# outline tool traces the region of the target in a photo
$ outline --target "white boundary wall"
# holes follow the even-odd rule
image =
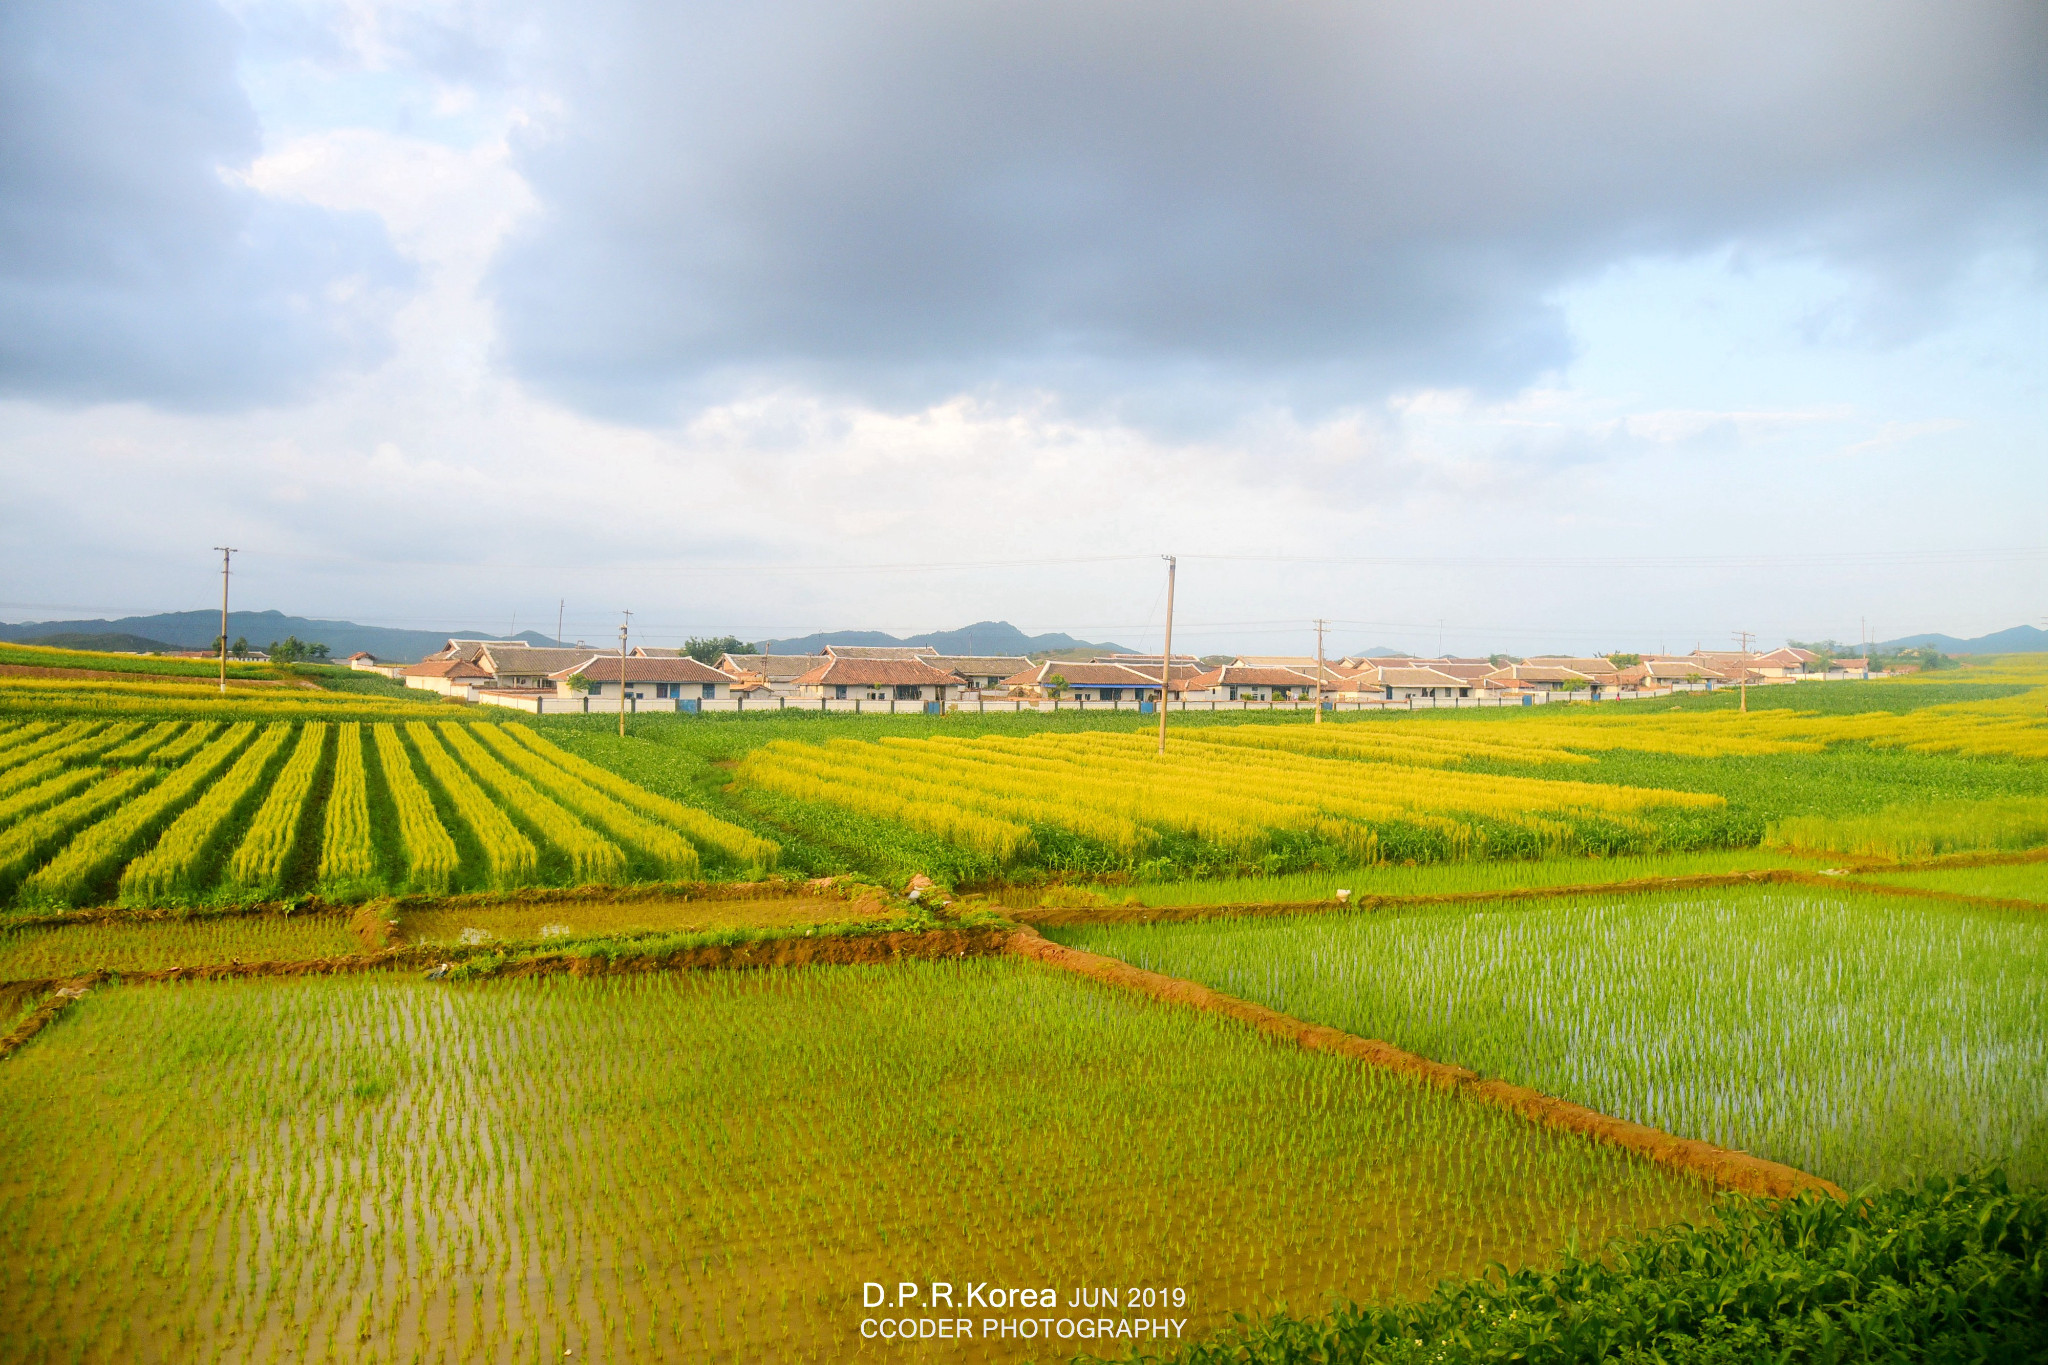
[[[1153,703],[971,697],[941,704],[913,701],[763,697],[757,698],[629,700],[627,714],[798,711],[840,714],[1039,713],[1101,711],[1155,712]],[[1595,704],[1592,698],[1561,693],[1530,692],[1471,698],[1330,701],[1324,704],[1327,711],[1416,711],[1440,709],[1489,709],[1550,704]],[[616,714],[622,705],[619,698],[478,691],[470,699],[535,715]],[[1183,700],[1168,704],[1171,713],[1294,711],[1313,710],[1313,701]],[[1701,683],[1654,689],[1604,691],[1599,701],[1660,697],[1685,692],[1717,690],[1715,685]]]

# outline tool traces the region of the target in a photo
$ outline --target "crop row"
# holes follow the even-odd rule
[[[1183,743],[1161,757],[1144,736],[1100,732],[1020,738],[840,740],[817,746],[782,740],[753,751],[740,766],[745,781],[782,794],[889,817],[1006,863],[1030,849],[1034,827],[1049,827],[1095,841],[1128,858],[1141,855],[1164,833],[1191,837],[1240,854],[1256,854],[1282,830],[1325,840],[1361,862],[1379,860],[1382,828],[1394,824],[1429,831],[1456,856],[1482,851],[1487,837],[1474,820],[1516,830],[1533,847],[1555,850],[1571,847],[1588,821],[1647,836],[1644,813],[1662,809],[1714,809],[1726,804],[1719,796],[1657,789],[1463,773],[1400,763],[1350,761],[1230,741]]]
[[[97,719],[0,725],[0,899],[19,889],[24,904],[75,904],[104,895],[117,872],[119,898],[127,904],[263,899],[288,891],[301,849],[316,862],[318,888],[330,896],[356,899],[391,887],[438,893],[466,882],[509,889],[538,882],[615,883],[633,876],[678,880],[702,875],[702,849],[754,868],[773,864],[776,847],[752,834],[597,770],[520,727],[441,722],[355,724],[275,718],[231,722]],[[386,881],[385,858],[396,858],[396,876]]]

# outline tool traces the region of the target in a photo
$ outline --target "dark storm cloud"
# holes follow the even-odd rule
[[[1080,397],[1172,391],[1169,405],[1269,398],[1314,406],[1426,383],[1510,389],[1569,357],[1554,293],[1618,260],[1730,246],[1817,254],[1867,280],[1865,333],[1897,338],[1929,323],[1952,276],[1988,245],[2034,246],[2042,189],[2044,14],[2040,4],[1433,4],[833,3],[577,5],[563,10],[543,43],[565,111],[525,144],[520,160],[545,209],[501,258],[494,277],[509,359],[529,381],[599,411],[648,417],[739,383],[800,379],[895,404],[985,385],[1044,385]]]
[[[76,401],[137,399],[179,408],[224,408],[287,397],[329,367],[371,360],[385,352],[392,291],[409,279],[376,218],[268,200],[223,175],[246,167],[260,149],[258,123],[236,79],[237,28],[218,8],[192,0],[9,0],[0,14],[0,393]]]

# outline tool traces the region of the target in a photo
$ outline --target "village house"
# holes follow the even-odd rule
[[[1158,673],[1148,676],[1140,669],[1117,664],[1050,660],[1024,669],[1003,680],[1000,685],[1016,696],[1037,698],[1063,696],[1082,701],[1117,702],[1157,701],[1159,688]],[[1173,699],[1179,700],[1184,693],[1180,678],[1171,678]]]
[[[493,679],[489,671],[472,662],[459,658],[431,658],[401,669],[401,679],[407,687],[436,692],[441,695],[467,699],[471,688],[491,685]]]
[[[1563,695],[1583,694],[1588,700],[1599,700],[1607,688],[1619,686],[1619,673],[1610,671],[1603,683],[1575,669],[1556,665],[1527,663],[1504,666],[1487,674],[1480,685],[1499,692],[1542,692]]]
[[[490,642],[475,651],[473,663],[491,673],[493,689],[513,691],[556,691],[553,675],[601,653],[588,647],[573,648],[537,647],[521,643]]]
[[[942,703],[965,686],[959,675],[933,667],[918,657],[901,657],[878,659],[827,657],[822,663],[793,680],[793,695],[800,699],[888,701]]]
[[[998,690],[1005,679],[1031,667],[1030,659],[1022,656],[967,656],[935,655],[922,658],[928,665],[958,674],[970,691]]]
[[[1686,657],[1652,657],[1644,657],[1639,663],[1620,670],[1618,675],[1621,687],[1659,689],[1684,684],[1717,684],[1726,680],[1720,673],[1707,667],[1698,659]]]
[[[581,662],[553,673],[549,678],[558,695],[638,701],[669,702],[720,700],[729,697],[733,678],[693,658],[653,658],[630,656],[622,660],[615,654],[587,654]]]
[[[1821,663],[1819,654],[1803,649],[1788,646],[1754,656],[1749,665],[1760,675],[1767,678],[1799,678],[1806,675],[1810,666]]]
[[[850,646],[826,645],[823,652],[826,657],[838,659],[893,660],[924,660],[928,662],[939,656],[939,651],[933,646]]]
[[[1284,701],[1314,699],[1317,691],[1317,679],[1312,675],[1284,668],[1246,667],[1233,664],[1221,666],[1198,674],[1187,683],[1187,697],[1191,700],[1243,701]]]
[[[830,660],[828,655],[768,655],[727,653],[720,656],[717,667],[734,679],[732,690],[734,694],[749,697],[784,697],[796,695],[796,680]]]
[[[1453,700],[1471,698],[1482,686],[1485,675],[1467,677],[1448,671],[1446,666],[1388,666],[1377,667],[1350,684],[1363,696],[1377,695],[1381,700]]]

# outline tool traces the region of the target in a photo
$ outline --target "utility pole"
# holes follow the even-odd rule
[[[625,738],[626,726],[625,722],[627,701],[626,672],[627,645],[631,612],[626,610],[619,634],[620,686],[618,734],[620,738]]]
[[[1168,566],[1168,574],[1165,629],[1161,671],[1161,684],[1159,700],[1159,721],[1158,752],[1162,756],[1166,753],[1167,711],[1170,693],[1172,629],[1177,558],[1172,555],[1162,555]]]
[[[557,647],[561,647],[563,643],[562,633],[563,629],[563,617],[565,610],[565,599],[558,599],[558,625],[557,634],[555,638]]]
[[[1317,690],[1313,723],[1318,724],[1322,723],[1323,703],[1326,671],[1324,645],[1325,632],[1327,623],[1325,619],[1319,618],[1314,622],[1318,638],[1317,659]]]
[[[1742,670],[1739,683],[1740,709],[1744,714],[1747,710],[1746,699],[1746,683],[1748,668],[1747,660],[1750,653],[1750,643],[1753,638],[1753,633],[1748,631],[1737,631],[1733,633],[1738,639],[1743,660],[1740,666]]]
[[[1440,618],[1438,636],[1437,642],[1439,647],[1437,656],[1440,660],[1444,658],[1443,647],[1443,638],[1444,618]]]
[[[236,551],[234,547],[213,547],[223,553],[223,565],[222,569],[223,587],[219,644],[220,648],[219,665],[219,692],[225,696],[226,668],[228,641],[228,611],[231,556]]]

